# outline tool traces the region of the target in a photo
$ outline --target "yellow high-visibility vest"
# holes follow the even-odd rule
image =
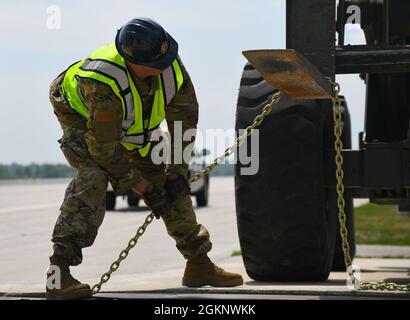
[[[86,105],[78,92],[78,78],[87,78],[97,80],[110,86],[113,92],[121,101],[123,114],[122,125],[122,131],[120,142],[127,150],[131,151],[137,149],[143,158],[147,155],[150,149],[150,138],[153,132],[159,128],[160,124],[165,118],[165,108],[182,86],[184,79],[180,64],[177,59],[156,78],[158,85],[154,95],[151,114],[148,121],[143,122],[142,101],[140,95],[126,67],[125,60],[118,52],[113,42],[96,50],[84,60],[78,62],[69,67],[66,71],[62,86],[63,94],[72,108],[87,119],[90,115]]]

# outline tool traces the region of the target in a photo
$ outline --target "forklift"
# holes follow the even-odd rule
[[[235,172],[235,193],[238,228],[242,255],[247,273],[253,280],[283,282],[314,282],[327,280],[330,272],[346,270],[339,227],[335,170],[335,145],[334,124],[331,95],[332,87],[326,78],[334,82],[337,74],[358,74],[366,84],[365,118],[364,131],[359,134],[359,150],[352,150],[350,116],[347,101],[340,95],[342,123],[344,205],[350,258],[355,257],[355,237],[353,199],[366,198],[372,203],[384,205],[397,205],[398,211],[410,212],[410,141],[409,126],[410,88],[410,0],[286,0],[286,50],[252,50],[243,52],[249,62],[245,65],[240,83],[236,117],[236,129],[238,133],[249,126],[276,92],[282,91],[282,98],[259,128],[259,172],[253,176],[240,174],[248,164],[237,162]],[[345,25],[351,22],[351,12],[358,14],[360,26],[365,35],[367,45],[345,45]],[[247,148],[252,148],[252,139],[247,139]],[[291,78],[301,70],[297,77]]]

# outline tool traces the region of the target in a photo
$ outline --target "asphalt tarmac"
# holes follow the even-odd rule
[[[208,298],[245,297],[251,296],[263,299],[328,299],[336,297],[340,299],[371,297],[398,298],[409,298],[408,295],[393,293],[378,294],[358,292],[346,285],[346,275],[342,272],[333,272],[328,281],[321,283],[263,283],[254,281],[247,276],[240,256],[232,257],[233,252],[240,249],[237,231],[234,204],[234,186],[232,178],[212,178],[211,182],[210,195],[210,205],[205,208],[196,208],[198,220],[208,228],[214,246],[210,256],[215,262],[226,269],[242,273],[246,284],[235,289],[211,288],[189,289],[181,286],[181,279],[185,262],[175,247],[173,239],[168,236],[162,221],[156,220],[149,226],[145,234],[129,256],[102,289],[103,292],[95,297],[102,299],[113,298],[184,298],[192,296]],[[42,298],[45,286],[45,275],[48,265],[48,256],[51,252],[50,236],[57,216],[68,180],[25,181],[0,184],[0,298],[25,297]],[[72,268],[73,274],[81,281],[94,284],[126,245],[138,226],[142,224],[148,212],[147,207],[129,208],[125,200],[118,198],[116,211],[108,211],[95,243],[92,247],[84,250],[84,261],[80,266]],[[386,279],[403,283],[410,283],[410,259],[355,259],[354,264],[362,280],[375,281]],[[410,249],[406,247],[358,246],[358,255],[363,256],[410,256]]]

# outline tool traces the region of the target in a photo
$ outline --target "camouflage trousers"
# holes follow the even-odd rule
[[[105,213],[106,192],[109,180],[109,176],[104,169],[94,164],[90,156],[83,136],[85,132],[82,128],[69,128],[62,124],[64,135],[60,141],[60,146],[68,162],[78,170],[78,174],[68,185],[58,219],[55,225],[52,237],[54,255],[61,257],[71,265],[79,265],[82,261],[82,248],[91,246],[96,238],[99,228],[103,221]],[[197,222],[190,197],[189,195],[172,203],[170,211],[162,217],[168,233],[176,242],[177,248],[186,259],[192,259],[211,250],[212,245],[209,238],[209,234],[206,228]],[[131,165],[136,166],[145,178],[156,186],[163,187],[165,180],[165,165],[154,165],[149,156],[141,159],[136,156]],[[56,111],[60,101],[55,101],[51,100]]]

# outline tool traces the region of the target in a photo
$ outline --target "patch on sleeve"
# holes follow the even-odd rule
[[[97,112],[95,116],[95,120],[99,122],[110,122],[114,120],[114,112]]]

